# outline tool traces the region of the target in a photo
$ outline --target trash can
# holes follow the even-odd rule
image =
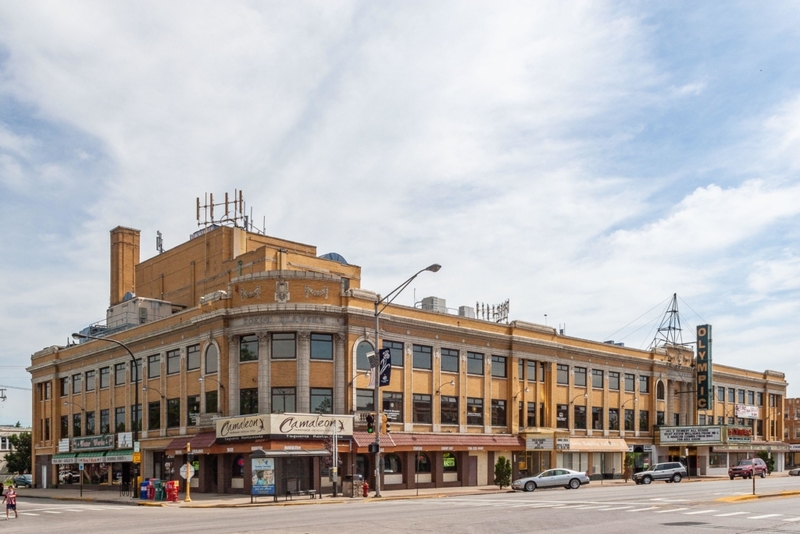
[[[140,499],[145,500],[148,498],[149,479],[146,479],[140,483]]]
[[[351,498],[361,496],[363,485],[363,478],[361,474],[352,474],[350,475],[345,475],[343,478],[342,492],[345,497],[349,497]]]

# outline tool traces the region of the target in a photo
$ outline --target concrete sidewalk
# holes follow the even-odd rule
[[[22,501],[29,498],[92,503],[101,503],[137,506],[166,506],[186,508],[208,508],[264,506],[290,506],[320,504],[341,504],[357,501],[371,501],[428,498],[439,498],[463,495],[477,495],[513,492],[510,488],[499,489],[495,484],[491,486],[480,486],[391,490],[382,490],[380,498],[374,497],[374,492],[370,490],[370,497],[366,498],[361,497],[351,498],[341,496],[333,497],[331,493],[322,494],[322,498],[311,499],[307,496],[300,496],[290,500],[280,497],[276,503],[272,497],[258,497],[256,503],[251,505],[251,498],[247,495],[213,494],[192,492],[191,496],[192,502],[184,502],[185,493],[181,491],[178,503],[170,502],[143,500],[120,496],[118,491],[92,490],[84,490],[82,497],[79,488],[68,487],[43,489],[37,488],[21,488],[17,490]],[[617,479],[590,482],[592,487],[616,487],[626,485],[625,481]],[[728,477],[695,477],[684,479],[683,483],[690,483],[715,480],[724,480]],[[784,473],[773,473],[771,477],[788,476]],[[627,485],[634,486],[633,481],[628,481]]]

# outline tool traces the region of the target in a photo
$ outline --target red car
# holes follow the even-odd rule
[[[759,476],[763,478],[768,474],[768,470],[764,461],[759,458],[755,458],[751,459],[741,460],[738,465],[729,468],[728,473],[731,480],[738,476],[746,479],[751,478],[755,475]]]

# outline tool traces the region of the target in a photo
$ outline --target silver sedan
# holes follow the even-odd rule
[[[547,470],[533,476],[520,479],[513,482],[511,486],[514,490],[534,491],[538,488],[557,487],[563,487],[567,489],[577,489],[582,485],[590,483],[590,479],[585,473],[561,468]]]

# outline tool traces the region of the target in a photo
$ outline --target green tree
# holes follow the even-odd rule
[[[24,433],[9,435],[9,440],[12,446],[12,451],[6,454],[7,468],[10,473],[31,473],[32,446],[31,433],[25,431]]]
[[[764,451],[757,452],[758,457],[762,459],[767,465],[768,473],[774,472],[774,460],[768,452]]]
[[[500,456],[496,462],[494,472],[495,474],[494,483],[502,489],[503,487],[510,486],[512,470],[511,465],[509,460],[503,456]]]

